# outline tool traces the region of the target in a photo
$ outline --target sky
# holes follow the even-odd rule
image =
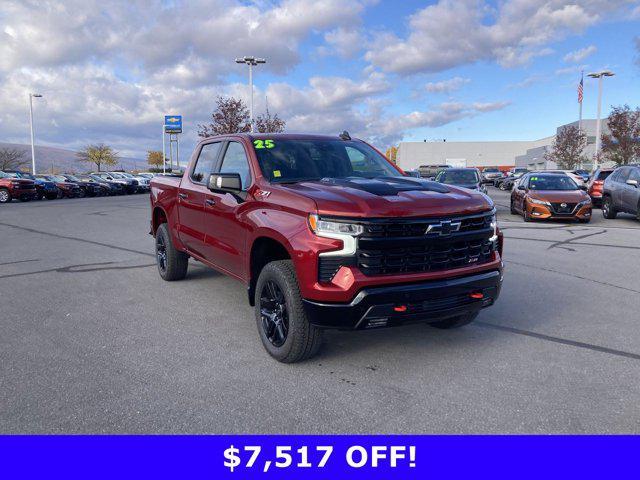
[[[36,144],[78,149],[89,143],[107,143],[125,156],[144,157],[147,150],[161,150],[163,114],[182,114],[185,120],[180,152],[191,150],[197,139],[197,125],[209,119],[218,95],[249,99],[247,67],[235,64],[234,58],[246,55],[265,57],[268,63],[254,68],[255,114],[263,113],[265,106],[287,121],[287,131],[336,134],[345,130],[384,149],[401,141],[448,141],[532,140],[552,135],[558,125],[578,120],[577,86],[581,73],[610,69],[617,75],[604,79],[603,114],[616,104],[640,105],[640,0],[516,0],[506,1],[456,0],[423,1],[345,0],[184,0],[111,1],[105,0],[1,0],[0,5],[0,142],[29,143],[28,91],[44,95],[34,101]],[[597,82],[587,77],[584,88],[583,118],[596,118]]]

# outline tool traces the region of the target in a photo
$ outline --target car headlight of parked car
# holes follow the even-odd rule
[[[550,202],[540,200],[532,198],[528,198],[529,202],[536,205],[541,205],[550,207],[551,206]]]

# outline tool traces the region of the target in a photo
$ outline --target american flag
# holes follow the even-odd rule
[[[580,83],[578,85],[578,103],[580,103],[580,105],[583,101],[583,77],[582,75]]]

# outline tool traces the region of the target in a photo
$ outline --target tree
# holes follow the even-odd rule
[[[25,157],[25,151],[14,148],[2,148],[0,151],[0,170],[18,170],[28,164],[28,161]]]
[[[640,160],[640,107],[633,110],[627,105],[612,107],[612,111],[609,116],[607,124],[611,134],[602,134],[601,138],[602,142],[602,153],[605,159],[614,162],[618,165],[625,165]]]
[[[212,121],[209,125],[198,124],[198,135],[205,138],[216,135],[249,132],[251,128],[250,127],[249,113],[246,104],[240,99],[236,99],[232,97],[226,97],[218,96],[216,99],[216,107],[212,115]]]
[[[285,131],[286,122],[282,119],[276,114],[272,115],[267,107],[265,114],[261,114],[256,118],[255,123],[256,130],[261,133],[281,133]]]
[[[148,151],[147,154],[147,163],[152,166],[154,167],[161,168],[166,161],[166,157],[163,163],[163,153],[160,151]]]
[[[393,163],[396,164],[398,147],[394,146],[390,146],[386,151],[385,154],[388,159]]]
[[[99,172],[101,170],[101,166],[112,166],[117,165],[119,160],[118,153],[113,150],[112,147],[102,144],[96,144],[92,145],[89,145],[80,151],[76,153],[79,161],[88,163],[95,164]]]
[[[554,162],[562,169],[573,169],[577,167],[582,163],[588,160],[583,152],[587,144],[587,135],[576,126],[567,126],[559,131],[555,139],[550,151],[545,153],[545,160]]]

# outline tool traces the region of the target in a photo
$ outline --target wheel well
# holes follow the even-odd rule
[[[271,238],[265,237],[259,237],[254,242],[251,249],[250,260],[250,278],[248,290],[249,303],[253,306],[256,283],[262,269],[269,263],[273,261],[290,259],[291,258],[286,248],[279,242]]]
[[[153,234],[155,235],[159,226],[163,223],[167,223],[167,218],[165,213],[161,208],[157,207],[156,207],[153,212],[152,221]]]

